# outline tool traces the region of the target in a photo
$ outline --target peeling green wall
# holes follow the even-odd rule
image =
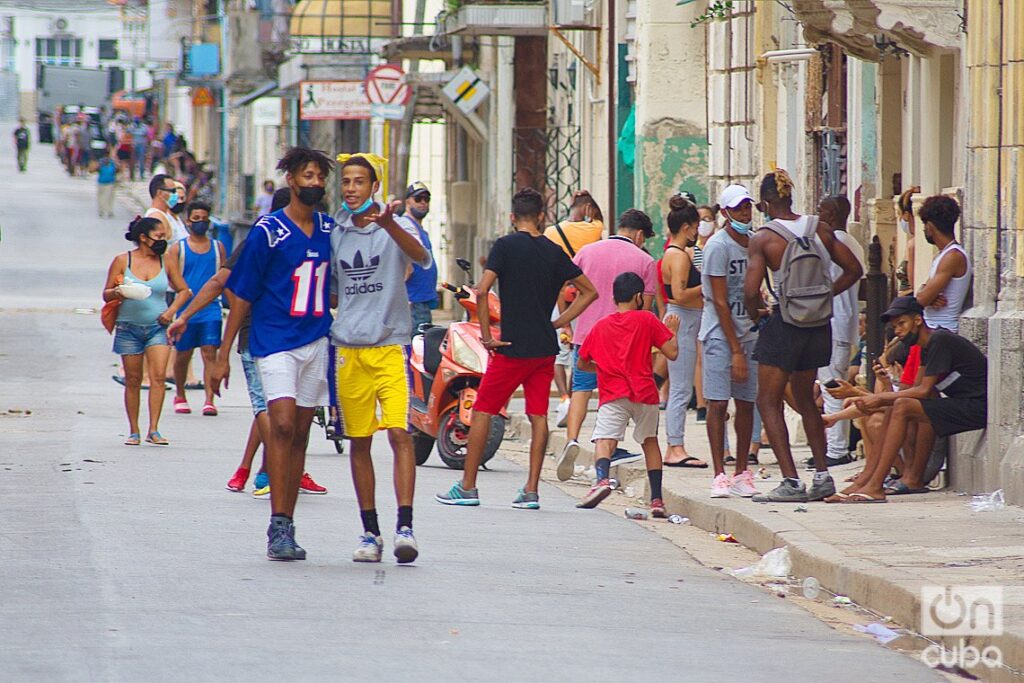
[[[665,224],[669,198],[678,191],[687,191],[693,193],[699,204],[707,202],[708,145],[704,131],[689,123],[673,119],[663,119],[638,127],[635,176],[636,205],[650,216],[654,224],[657,236],[648,243],[647,248],[655,256],[661,255],[667,231]]]

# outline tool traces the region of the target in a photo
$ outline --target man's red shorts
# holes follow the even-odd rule
[[[479,388],[474,409],[483,413],[494,415],[500,413],[517,388],[522,385],[524,391],[527,415],[547,415],[549,405],[550,389],[554,374],[554,356],[534,358],[511,358],[495,352],[490,358],[487,369]]]

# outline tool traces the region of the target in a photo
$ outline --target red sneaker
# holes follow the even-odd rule
[[[248,478],[250,470],[245,468],[239,467],[233,476],[226,485],[226,489],[233,492],[240,492],[244,491]]]
[[[652,518],[664,519],[667,518],[667,512],[663,500],[659,498],[651,501],[650,508]]]
[[[300,482],[300,493],[309,494],[322,495],[327,493],[327,489],[314,481],[308,473],[304,473]]]

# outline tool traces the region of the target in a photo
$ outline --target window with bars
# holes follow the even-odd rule
[[[74,38],[36,38],[36,62],[42,64],[72,66],[82,66],[82,39]]]

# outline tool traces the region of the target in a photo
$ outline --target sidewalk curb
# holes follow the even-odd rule
[[[747,500],[702,498],[672,490],[666,481],[663,493],[665,502],[670,511],[684,513],[696,527],[715,533],[731,533],[741,544],[763,555],[773,549],[785,546],[789,548],[792,564],[791,574],[799,578],[814,577],[826,588],[917,632],[921,630],[922,605],[920,595],[921,588],[934,585],[904,571],[880,565],[870,560],[845,554],[807,529],[793,526],[793,522],[777,515],[779,505],[757,504]],[[960,645],[960,640],[981,650],[993,645],[1001,650],[1004,663],[1012,669],[1024,670],[1024,633],[1004,631],[1000,636],[948,636],[933,639],[951,648]],[[972,674],[987,681],[1020,683],[1022,679],[1008,669],[991,669],[980,665],[970,670]],[[641,462],[617,467],[620,484],[636,481],[647,483],[646,472]],[[508,428],[520,438],[528,441],[530,437],[529,422],[522,416],[514,415]],[[564,430],[550,435],[548,450],[558,453],[566,442]],[[582,445],[577,462],[592,462],[593,452]]]

